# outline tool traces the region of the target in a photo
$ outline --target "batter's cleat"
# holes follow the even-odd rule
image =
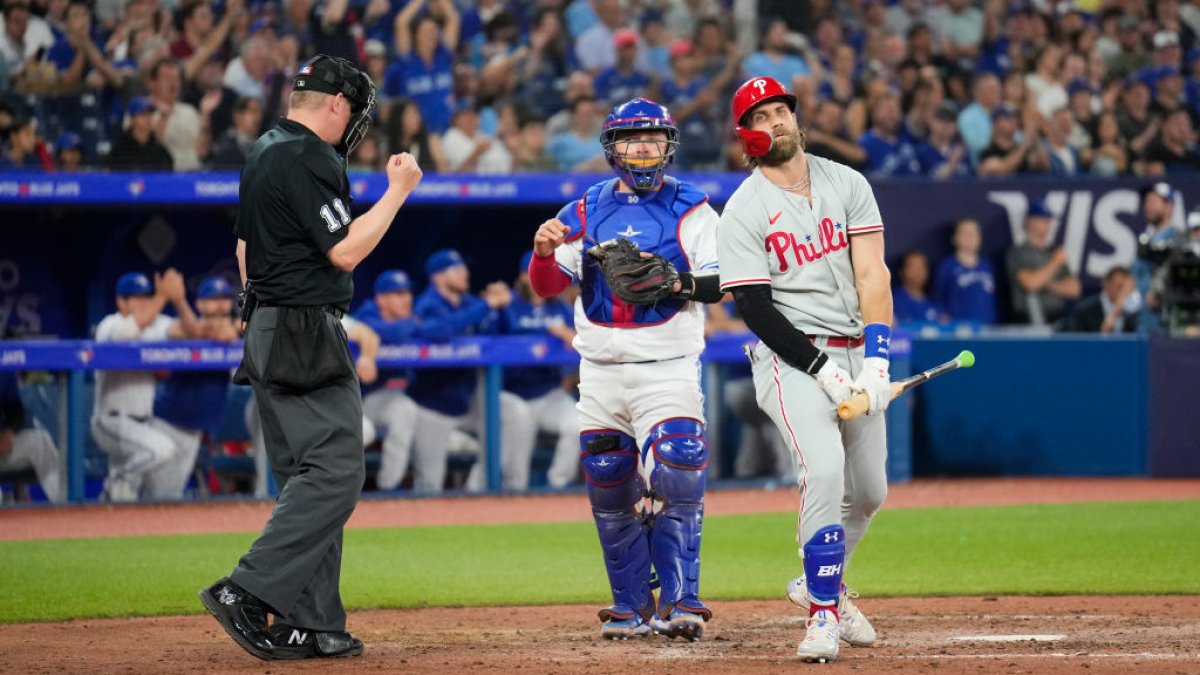
[[[274,647],[274,660],[294,660],[316,658],[347,658],[360,656],[365,648],[362,641],[345,632],[337,631],[327,631],[321,632],[277,623],[271,627],[270,631]]]
[[[275,651],[268,628],[267,619],[267,608],[255,597],[227,578],[223,578],[211,586],[200,591],[199,598],[207,610],[214,616],[229,635],[250,654],[264,660],[273,660]]]
[[[858,592],[849,589],[843,584],[842,593],[839,600],[840,630],[840,638],[853,646],[863,647],[873,645],[876,640],[876,633],[872,625],[860,609],[853,603],[853,599],[858,597]],[[810,603],[804,575],[790,581],[787,591],[788,598],[803,610],[808,611]]]
[[[810,617],[807,623],[806,635],[797,650],[797,656],[806,662],[813,663],[826,663],[836,661],[839,649],[839,635],[838,618],[834,612],[827,610],[819,610]]]
[[[703,635],[707,619],[711,618],[711,613],[705,608],[705,612],[695,612],[676,606],[670,613],[669,618],[665,620],[655,616],[651,621],[655,633],[665,636],[672,640],[679,637],[689,641],[699,641]]]
[[[651,622],[636,612],[622,611],[616,608],[608,608],[600,611],[599,616],[602,622],[601,637],[605,639],[624,640],[635,637],[644,637],[650,635],[653,631]]]

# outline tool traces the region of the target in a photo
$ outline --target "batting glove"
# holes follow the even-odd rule
[[[891,400],[891,386],[889,370],[889,360],[881,357],[866,357],[863,369],[853,383],[852,387],[867,394],[869,401],[868,414],[877,414],[886,410]]]
[[[852,381],[848,372],[840,366],[832,359],[828,359],[816,374],[816,380],[835,405],[849,398],[852,394]]]

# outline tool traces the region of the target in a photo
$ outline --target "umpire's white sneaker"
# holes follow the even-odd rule
[[[876,640],[876,632],[871,624],[859,608],[851,600],[858,597],[858,593],[848,589],[844,584],[839,602],[840,628],[840,637],[852,646],[872,646]],[[788,585],[787,594],[790,600],[802,609],[808,611],[810,602],[805,582],[805,576],[794,578]]]
[[[832,662],[837,659],[839,648],[839,624],[837,616],[834,612],[827,610],[819,610],[808,619],[805,637],[797,649],[797,656],[807,662],[814,663],[823,663]]]

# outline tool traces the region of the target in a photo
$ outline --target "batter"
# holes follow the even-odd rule
[[[810,609],[810,618],[797,655],[810,663],[836,660],[840,637],[853,644],[870,645],[876,637],[868,621],[851,602],[842,582],[845,565],[886,496],[886,442],[883,412],[889,403],[889,347],[892,312],[889,272],[884,261],[883,224],[870,186],[862,175],[846,166],[804,152],[804,136],[794,114],[796,99],[778,81],[760,76],[744,83],[733,95],[733,119],[748,162],[755,169],[729,199],[718,229],[718,256],[722,272],[722,290],[732,291],[745,324],[762,340],[750,353],[758,403],[780,429],[797,462],[800,503],[798,533],[805,576],[792,584],[793,598]],[[869,415],[844,423],[837,418],[836,404],[861,390],[870,397]]]

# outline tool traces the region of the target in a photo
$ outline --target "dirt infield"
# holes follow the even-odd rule
[[[714,602],[717,614],[702,642],[671,642],[659,637],[615,643],[599,640],[593,607],[560,606],[493,609],[476,608],[354,612],[348,627],[368,644],[363,658],[340,661],[268,664],[247,655],[208,617],[101,620],[0,627],[0,671],[14,673],[276,673],[293,671],[343,673],[634,673],[773,673],[813,668],[828,673],[936,672],[945,674],[1090,673],[1114,674],[1200,673],[1200,596],[1162,598],[1025,597],[862,600],[881,636],[872,648],[843,647],[838,663],[809,667],[792,657],[803,630],[803,619],[787,601]]]
[[[271,513],[272,504],[263,500],[153,505],[92,505],[77,507],[1,509],[0,541],[13,540],[259,531]],[[960,479],[952,480],[922,480],[891,486],[884,509],[923,507],[1184,499],[1200,499],[1200,479]],[[580,494],[460,497],[416,499],[362,499],[347,527],[353,528],[591,520],[587,499]],[[796,511],[800,502],[794,486],[775,489],[716,489],[706,495],[706,515]]]
[[[806,618],[785,600],[711,603],[717,615],[701,643],[671,642],[659,637],[613,644],[599,639],[594,607],[440,608],[352,612],[348,628],[368,644],[364,657],[345,661],[266,664],[246,654],[207,616],[101,620],[0,626],[0,673],[244,673],[311,671],[348,673],[507,672],[549,673],[670,672],[769,673],[807,668],[793,657]],[[1053,673],[1200,673],[1200,596],[1162,597],[999,597],[863,599],[859,603],[878,629],[881,640],[872,648],[843,648],[839,662],[824,667],[824,672]],[[0,540],[258,530],[269,515],[270,503],[234,503],[10,509],[1,513]],[[1200,480],[1003,480],[920,481],[893,487],[886,508],[1200,498]],[[363,500],[351,521],[351,528],[590,519],[585,497],[574,495]],[[706,501],[709,514],[791,511],[799,500],[793,490],[713,490]]]

